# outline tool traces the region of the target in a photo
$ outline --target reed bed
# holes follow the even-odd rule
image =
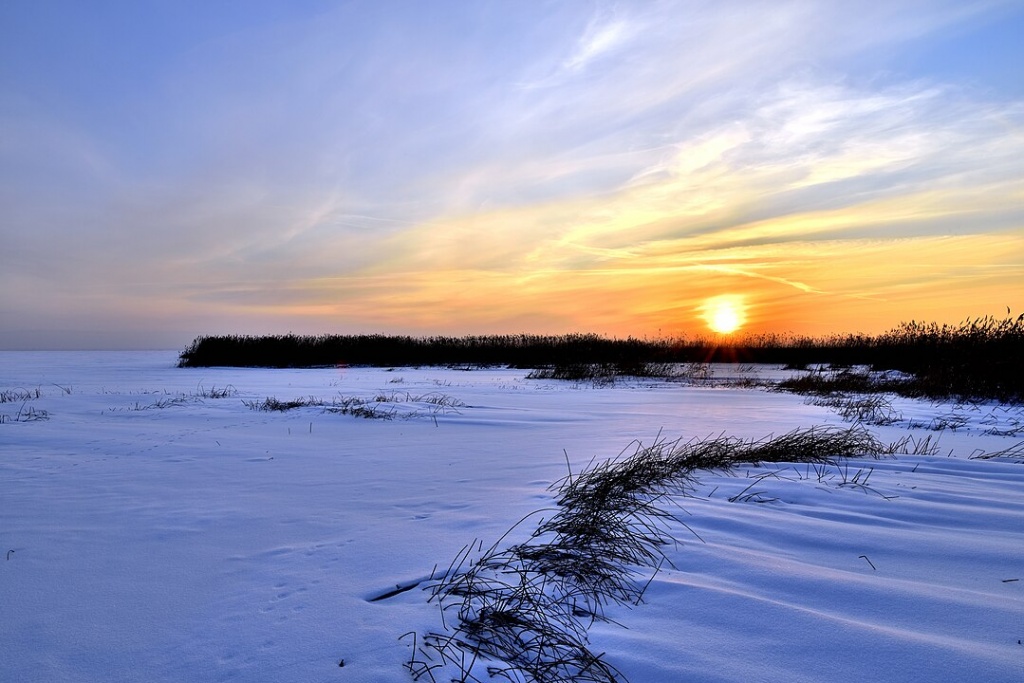
[[[741,336],[728,341],[720,338],[668,339],[611,339],[592,334],[431,337],[360,335],[199,336],[179,356],[180,367],[234,366],[283,368],[352,365],[387,367],[410,366],[505,366],[534,369],[533,377],[607,381],[617,376],[670,377],[679,372],[678,365],[729,362],[780,364],[793,368],[862,366],[875,371],[899,371],[903,376],[830,375],[812,373],[787,387],[794,391],[826,394],[841,391],[886,391],[914,397],[971,399],[984,398],[1013,403],[1024,403],[1024,315],[1002,319],[987,317],[966,320],[958,325],[910,322],[875,337],[857,334],[819,338],[778,335]]]

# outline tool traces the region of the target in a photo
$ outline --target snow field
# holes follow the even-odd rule
[[[0,390],[39,390],[40,397],[0,405],[0,537],[0,679],[15,681],[411,681],[403,665],[412,654],[409,633],[440,630],[439,611],[419,588],[375,602],[370,599],[443,570],[466,544],[478,539],[489,546],[526,514],[554,505],[549,485],[592,462],[630,453],[634,443],[728,435],[754,439],[821,424],[843,424],[835,413],[795,396],[747,388],[632,382],[603,387],[524,379],[525,370],[361,369],[176,369],[174,353],[48,353],[0,353]],[[938,452],[820,466],[781,463],[703,474],[693,496],[673,499],[681,508],[667,566],[654,577],[640,606],[608,610],[617,624],[594,624],[590,644],[634,683],[673,681],[1024,681],[1024,457],[971,458],[1014,447],[1019,439],[993,434],[993,424],[1011,427],[1021,414],[1006,406],[955,406],[897,399],[893,402],[907,422],[870,428],[883,442],[938,437]],[[376,420],[333,414],[312,405],[282,413],[253,411],[242,402],[357,396],[368,400],[391,395],[394,420]],[[917,426],[954,413],[967,416],[955,431],[934,432]],[[451,397],[463,405],[440,408],[430,397]],[[216,399],[201,394],[227,387],[230,395]],[[529,535],[529,519],[507,542]],[[29,407],[45,416],[16,420]]]

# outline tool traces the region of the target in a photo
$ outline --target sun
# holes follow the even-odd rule
[[[720,295],[706,299],[701,308],[703,317],[712,331],[721,334],[730,334],[741,328],[746,323],[746,306],[742,297],[735,295]]]

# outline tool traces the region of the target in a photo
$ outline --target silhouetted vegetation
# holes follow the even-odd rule
[[[241,367],[319,367],[343,365],[389,367],[408,366],[509,366],[527,368],[600,364],[624,368],[644,365],[655,357],[672,362],[684,352],[677,342],[630,339],[611,339],[592,334],[573,334],[558,336],[530,335],[526,334],[452,337],[421,337],[382,335],[334,335],[302,336],[290,334],[275,336],[206,336],[197,338],[180,356],[180,367],[236,366]]]
[[[671,364],[731,362],[778,364],[793,368],[866,368],[876,372],[812,372],[784,383],[782,388],[803,393],[863,392],[884,391],[920,397],[993,398],[1008,402],[1024,402],[1024,315],[1002,319],[987,317],[968,320],[958,325],[910,322],[875,337],[857,334],[819,338],[770,335],[740,337],[730,342],[719,339],[613,339],[591,334],[548,336],[527,334],[453,337],[421,337],[378,335],[262,336],[206,336],[197,338],[180,356],[180,367],[236,366],[293,368],[350,365],[390,367],[405,366],[506,366],[541,370],[533,376],[570,379],[624,376],[674,376]],[[876,371],[899,371],[882,375]]]
[[[780,388],[806,394],[826,395],[840,393],[890,392],[906,396],[935,398],[952,397],[959,399],[991,398],[1014,403],[1024,402],[1024,314],[1015,318],[997,319],[989,317],[965,321],[957,326],[909,322],[875,338],[866,339],[860,357],[850,364],[866,366],[875,371],[899,371],[880,374],[844,367],[825,372],[812,372],[780,383]]]

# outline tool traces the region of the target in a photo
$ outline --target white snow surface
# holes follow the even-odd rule
[[[420,587],[374,603],[369,599],[445,568],[468,542],[493,543],[528,513],[555,505],[551,484],[591,462],[630,454],[639,442],[729,436],[759,438],[817,425],[845,425],[835,413],[793,395],[749,387],[634,381],[605,386],[525,379],[526,370],[418,368],[178,369],[176,352],[0,352],[0,392],[21,397],[0,404],[0,681],[276,681],[291,682],[410,681],[411,636],[442,629],[439,611]],[[938,453],[852,460],[828,468],[783,463],[704,473],[692,495],[674,500],[683,523],[672,531],[679,543],[665,549],[673,566],[658,571],[638,606],[608,608],[609,622],[590,627],[590,646],[633,683],[798,681],[1024,682],[1024,469],[1015,425],[1022,424],[1020,408],[993,404],[967,406],[892,399],[905,421],[869,428],[883,441],[938,439]],[[256,412],[244,401],[391,397],[392,420],[366,419],[309,406],[283,412]],[[733,368],[717,374],[779,375],[779,368]],[[954,429],[925,429],[952,414],[960,415]],[[509,544],[530,534],[529,519],[504,541]],[[230,389],[227,398],[202,397],[212,389]],[[1008,450],[1010,455],[984,459],[976,455]],[[439,682],[457,674],[436,671]]]

